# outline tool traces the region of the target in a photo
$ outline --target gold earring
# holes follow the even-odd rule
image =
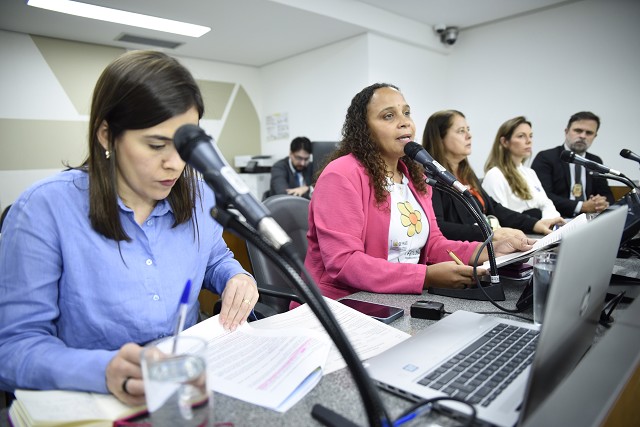
[[[111,154],[109,150],[105,150],[105,158],[108,160],[110,158],[110,154]]]

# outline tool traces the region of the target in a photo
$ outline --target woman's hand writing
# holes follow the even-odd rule
[[[473,267],[465,265],[459,265],[454,262],[443,262],[438,264],[428,265],[424,283],[424,288],[431,287],[454,288],[461,289],[475,284],[473,277]],[[488,271],[483,268],[478,268],[477,271],[478,276],[486,275]]]

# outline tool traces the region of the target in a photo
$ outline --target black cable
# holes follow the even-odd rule
[[[623,291],[619,293],[609,301],[607,303],[604,307],[602,311],[599,319],[599,323],[605,327],[609,329],[613,322],[613,318],[611,316],[612,313],[623,298],[626,292],[627,291]]]
[[[485,242],[483,247],[486,246],[488,254],[490,269],[489,269],[491,277],[498,277],[498,273],[497,268],[494,249],[491,240],[493,233],[483,216],[481,215],[479,207],[473,197],[466,197],[450,187],[437,181],[435,183],[435,188],[445,192],[455,198],[462,203],[469,212],[473,216],[485,237]]]
[[[506,315],[522,319],[527,321],[528,322],[532,322],[533,320],[532,318],[524,316],[519,315],[514,313],[510,313],[502,311],[481,311],[475,313],[482,314],[494,315],[495,314]]]
[[[224,209],[218,206],[211,209],[211,214],[219,223],[235,232],[262,251],[291,281],[296,291],[307,303],[338,349],[346,363],[359,390],[367,415],[370,426],[386,427],[390,425],[388,416],[375,387],[358,356],[345,335],[335,317],[320,293],[317,286],[299,260],[292,243],[287,243],[280,248],[282,254],[275,250],[255,229],[245,222],[241,221]],[[299,274],[292,266],[291,260],[304,273],[308,280],[308,284],[303,281]],[[336,413],[334,419],[338,418],[347,421]],[[311,415],[316,413],[315,408]],[[322,420],[332,421],[326,418]],[[328,409],[322,413],[327,413]]]
[[[448,186],[430,178],[429,184],[451,195],[462,203],[473,216],[481,229],[485,238],[476,254],[476,256],[473,261],[473,277],[477,287],[481,290],[487,300],[498,309],[508,313],[519,313],[525,310],[525,308],[519,309],[510,309],[502,306],[495,302],[493,298],[486,292],[479,279],[477,273],[478,260],[484,248],[486,246],[490,265],[490,274],[498,280],[496,285],[500,285],[496,262],[495,258],[495,254],[492,243],[493,233],[484,219],[481,215],[477,204],[472,197],[471,202],[464,196]]]
[[[623,248],[629,252],[630,252],[638,258],[640,258],[640,252],[634,248],[628,247]]]
[[[503,307],[494,301],[486,292],[482,286],[480,282],[479,278],[477,274],[477,266],[481,252],[484,247],[493,237],[493,233],[485,240],[485,241],[481,243],[480,248],[477,252],[472,264],[473,270],[473,277],[476,282],[476,286],[478,286],[486,296],[489,302],[500,310],[504,312],[512,314],[515,313],[519,313],[525,310],[525,308],[519,309],[511,309]]]

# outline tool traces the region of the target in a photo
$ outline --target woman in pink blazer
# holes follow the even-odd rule
[[[410,114],[410,108],[398,88],[389,84],[374,84],[364,89],[354,97],[348,110],[342,132],[343,136],[340,146],[332,155],[329,163],[319,174],[311,201],[309,215],[308,246],[305,265],[325,296],[337,299],[359,291],[383,293],[407,293],[420,294],[427,286],[461,288],[473,284],[472,267],[468,265],[475,256],[479,243],[447,240],[442,234],[436,222],[431,200],[431,191],[426,185],[422,167],[404,155],[404,146],[415,138],[415,126]],[[532,240],[515,238],[494,245],[496,255],[530,249]],[[465,265],[459,265],[452,261],[447,250],[456,254]],[[480,256],[480,262],[485,262],[487,255],[485,250]],[[479,269],[480,274],[486,274],[485,270]]]

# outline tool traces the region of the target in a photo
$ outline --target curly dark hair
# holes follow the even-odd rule
[[[379,207],[387,203],[387,178],[391,174],[387,170],[378,145],[371,137],[371,131],[367,122],[367,110],[371,99],[376,90],[387,87],[400,91],[398,87],[387,83],[375,83],[365,88],[355,95],[347,111],[342,130],[342,139],[336,150],[330,155],[324,166],[333,160],[352,153],[364,166],[374,188],[376,201]],[[418,192],[425,194],[427,190],[424,174],[422,167],[405,155],[402,160],[409,170],[409,178],[413,183]],[[324,167],[316,173],[316,180],[322,172]]]

